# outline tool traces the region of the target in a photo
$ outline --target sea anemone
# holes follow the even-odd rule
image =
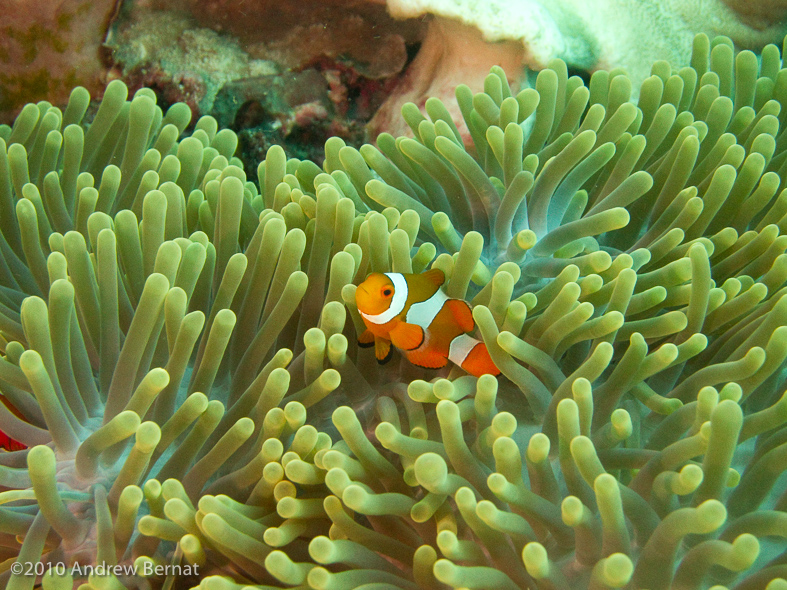
[[[90,96],[78,87],[64,112],[46,102],[25,107],[12,128],[0,127],[0,391],[20,416],[0,404],[0,429],[28,449],[0,454],[0,581],[10,589],[196,587],[212,590],[253,588],[370,589],[515,588],[783,589],[786,585],[787,497],[784,493],[787,330],[787,190],[781,190],[787,162],[782,104],[787,101],[787,76],[777,47],[735,54],[729,39],[697,37],[691,65],[676,72],[659,61],[632,104],[630,79],[620,71],[594,73],[588,88],[558,60],[539,74],[535,88],[514,92],[501,69],[493,67],[480,94],[460,85],[455,93],[473,143],[467,146],[440,100],[402,109],[415,138],[383,136],[359,149],[328,139],[323,168],[272,147],[258,169],[259,187],[248,180],[235,154],[237,137],[205,116],[183,140],[191,110],[177,103],[164,112],[145,88],[129,101],[123,83],[111,82],[91,123],[82,126]],[[355,345],[363,328],[353,291],[370,271],[420,272],[431,266],[446,272],[448,296],[470,300],[478,330],[504,377],[471,377],[456,368],[435,374],[400,359],[379,368],[371,351]]]

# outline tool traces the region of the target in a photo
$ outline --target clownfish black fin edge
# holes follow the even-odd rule
[[[375,346],[375,337],[371,331],[367,329],[363,333],[358,336],[357,343],[359,347],[364,348],[369,348]]]
[[[393,355],[394,348],[393,346],[389,346],[388,352],[386,356],[382,359],[377,359],[378,364],[380,365],[384,365],[388,363],[392,359]]]

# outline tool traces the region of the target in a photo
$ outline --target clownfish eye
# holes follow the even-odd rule
[[[392,296],[393,292],[393,290],[389,287],[387,287],[382,290],[382,295],[387,298],[388,297]]]

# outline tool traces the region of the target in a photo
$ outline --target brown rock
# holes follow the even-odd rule
[[[107,28],[116,8],[117,0],[0,0],[0,119],[10,121],[23,104],[45,99],[56,104],[65,103],[73,87],[77,85],[85,86],[91,93],[98,93],[103,89],[105,68],[101,56],[101,49]]]

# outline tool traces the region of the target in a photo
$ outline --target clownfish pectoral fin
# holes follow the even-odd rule
[[[419,347],[424,342],[424,331],[420,326],[403,322],[399,322],[390,332],[391,340],[395,347],[406,351],[411,350]]]
[[[375,345],[375,336],[371,331],[367,329],[358,337],[358,345],[363,348],[371,347]]]
[[[389,341],[378,338],[376,338],[374,343],[375,349],[375,355],[379,364],[385,364],[390,361],[393,355],[393,349]]]
[[[439,287],[444,284],[445,280],[445,275],[443,271],[436,268],[434,268],[421,274],[436,286]]]
[[[473,319],[471,309],[467,302],[459,299],[449,299],[445,304],[450,310],[454,319],[464,333],[472,332],[475,327],[475,323]]]
[[[440,353],[428,350],[420,350],[416,351],[409,351],[405,353],[409,361],[413,364],[423,368],[434,369],[438,369],[446,366],[448,359]]]

